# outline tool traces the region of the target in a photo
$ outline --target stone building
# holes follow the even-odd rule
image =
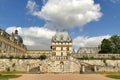
[[[11,57],[2,57],[1,56],[0,54],[0,60],[0,72],[9,68],[10,70],[27,71],[33,73],[47,72],[67,73],[71,72],[74,73],[80,73],[102,71],[107,71],[116,72],[120,71],[120,54],[98,54],[98,52],[100,49],[96,47],[97,48],[89,47],[82,47],[76,52],[75,53],[72,47],[72,39],[69,34],[66,30],[60,31],[56,31],[55,35],[52,37],[51,42],[51,49],[49,50],[27,50],[26,46],[23,43],[23,39],[18,35],[18,31],[16,30],[15,29],[15,33],[9,34],[3,30],[0,30],[0,53],[8,53],[7,54],[14,53],[24,53],[21,55],[17,55],[17,57],[13,57],[13,60],[7,59]],[[44,60],[40,60],[40,56],[42,55],[46,55],[47,57],[48,58]],[[25,59],[28,55],[29,59]],[[22,57],[18,57],[19,56],[24,56]],[[7,55],[5,54],[5,56]],[[12,54],[14,55],[16,54]]]
[[[23,43],[23,39],[18,35],[18,31],[16,30],[15,29],[15,33],[9,34],[5,31],[0,29],[0,53],[25,53],[27,49],[25,45]]]
[[[98,53],[100,50],[100,48],[96,47],[80,47],[77,52],[78,53]]]
[[[51,42],[52,46],[51,47],[52,51],[52,55],[57,56],[66,56],[72,53],[72,40],[67,31],[65,30],[63,31],[56,31],[56,33],[52,38]]]

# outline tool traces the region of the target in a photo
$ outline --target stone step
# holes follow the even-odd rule
[[[36,67],[32,69],[29,71],[29,73],[36,74],[38,73],[39,75],[40,71],[39,67]]]

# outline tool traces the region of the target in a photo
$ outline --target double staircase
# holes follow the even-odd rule
[[[33,67],[30,71],[29,69],[29,73],[34,74],[39,74],[40,73],[40,69],[39,66],[34,68]]]
[[[85,70],[84,74],[90,74],[95,73],[94,70],[94,66],[90,66],[92,65],[88,66],[85,66]]]

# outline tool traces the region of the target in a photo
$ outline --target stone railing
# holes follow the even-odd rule
[[[40,67],[40,62],[36,62],[36,63],[29,64],[28,62],[27,67],[27,72],[28,72],[32,69],[38,67]]]
[[[55,61],[64,60],[68,60],[70,58],[67,56],[54,56],[50,58],[52,59],[50,60],[57,60]]]
[[[110,66],[98,66],[97,69],[98,67],[98,72],[120,72],[120,67]]]
[[[21,53],[0,53],[0,58],[6,58],[4,59],[8,58],[19,59],[39,59],[41,55],[46,55],[47,58],[51,56],[50,54],[46,54],[42,53],[38,54],[37,52],[37,54],[33,54]]]
[[[96,54],[90,53],[92,54],[88,53],[89,54],[84,53],[80,54],[76,53],[71,55],[74,57],[80,59],[120,59],[120,54]]]

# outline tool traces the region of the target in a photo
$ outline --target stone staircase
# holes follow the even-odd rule
[[[37,67],[36,67],[30,70],[29,73],[32,74],[39,74],[40,72],[39,66]]]
[[[40,62],[36,63],[30,65],[30,68],[29,73],[33,74],[37,74],[45,72],[47,72],[48,68],[47,70],[48,66],[48,63],[50,63],[50,61],[51,60],[47,59]],[[40,68],[40,63],[41,65],[41,71]]]
[[[85,70],[84,74],[91,74],[95,73],[94,70],[93,66],[85,66]]]
[[[95,73],[94,70],[94,66],[88,63],[81,61],[78,60],[73,58],[74,59],[67,60],[63,60],[63,62],[62,60],[63,64],[60,64],[61,61],[60,60],[56,60],[52,59],[52,61],[49,57],[48,59],[44,60],[39,63],[35,63],[32,65],[31,66],[29,72],[30,73],[34,73],[32,74],[39,73],[44,73],[48,72],[53,73],[51,72],[56,73],[67,73],[71,72],[80,73],[81,69],[80,70],[81,65],[83,65],[85,69],[84,75],[85,74],[90,74]]]

